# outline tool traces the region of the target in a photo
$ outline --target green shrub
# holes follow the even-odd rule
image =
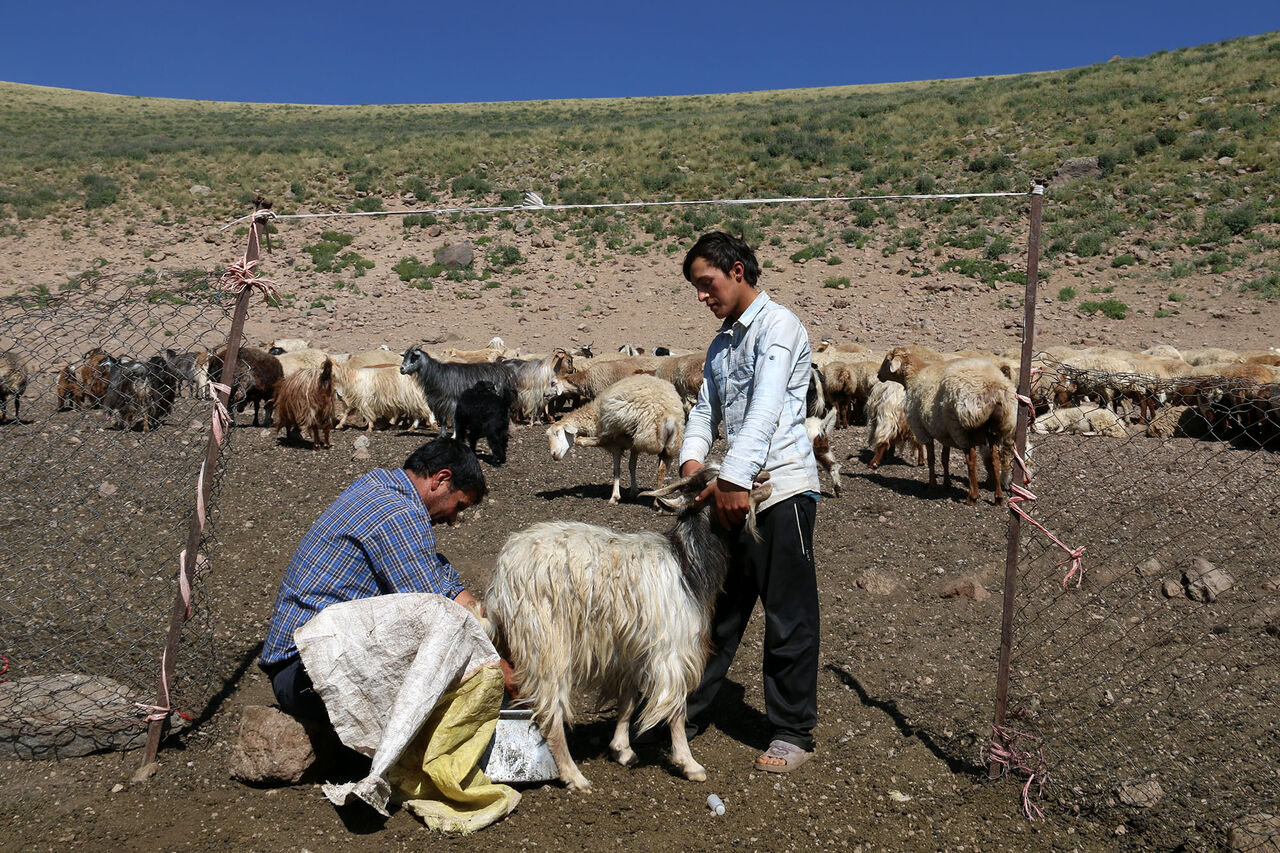
[[[986,258],[990,260],[997,260],[1003,255],[1011,251],[1012,246],[1010,240],[1005,236],[1001,235],[996,237],[986,248],[984,253]]]
[[[1018,282],[1022,280],[1022,276],[1018,272],[1011,269],[1008,264],[998,261],[968,258],[946,260],[938,268],[943,271],[954,271],[964,275],[976,278],[993,286],[1000,281]]]
[[[1219,146],[1216,156],[1220,158],[1223,157],[1230,157],[1234,158],[1236,156],[1238,149],[1237,143],[1234,141],[1228,141]]]
[[[1113,298],[1101,301],[1087,301],[1079,303],[1078,308],[1088,314],[1101,313],[1112,319],[1120,320],[1125,318],[1128,308],[1126,304]]]
[[[799,263],[816,258],[825,257],[827,253],[827,243],[815,243],[808,245],[802,249],[790,255],[790,260],[795,263]]]
[[[380,196],[370,195],[355,201],[347,208],[349,212],[376,212],[385,210],[383,199]]]
[[[85,191],[85,199],[84,206],[86,210],[110,206],[116,202],[119,191],[118,185],[113,179],[95,174],[86,174],[81,176],[79,180]]]
[[[1240,290],[1246,292],[1251,292],[1261,298],[1272,299],[1280,298],[1280,272],[1273,272],[1248,282],[1241,283]]]
[[[1057,297],[1058,301],[1067,302],[1075,298],[1077,294],[1076,290],[1073,287],[1065,286],[1060,289]]]
[[[455,178],[450,182],[450,190],[454,196],[460,196],[466,193],[478,196],[489,194],[492,190],[491,183],[482,176],[473,173],[469,173]]]
[[[525,259],[518,247],[511,245],[497,245],[488,255],[489,264],[494,267],[500,268],[513,266],[522,263]]]
[[[925,174],[918,176],[915,182],[915,192],[919,194],[928,194],[933,192],[936,186],[936,182],[932,175]]]
[[[1187,297],[1186,294],[1174,291],[1168,294],[1169,301],[1178,302],[1184,301]]]
[[[862,228],[870,228],[876,224],[877,216],[876,212],[872,208],[867,208],[858,213],[855,221],[858,226]]]
[[[1177,139],[1178,135],[1176,129],[1168,127],[1158,129],[1155,133],[1154,137],[1160,145],[1165,146],[1172,145]]]
[[[425,213],[419,214],[410,214],[403,217],[401,223],[403,228],[422,227],[427,227],[433,225],[438,224],[438,218],[433,214]]]
[[[1223,215],[1222,221],[1231,234],[1238,235],[1245,233],[1252,229],[1257,221],[1256,213],[1250,205],[1240,205]]]
[[[1104,242],[1101,234],[1092,232],[1079,235],[1074,244],[1074,253],[1081,257],[1094,257],[1100,255],[1102,251]]]
[[[1137,259],[1134,255],[1125,253],[1114,257],[1111,262],[1111,267],[1116,268],[1131,266],[1137,264]]]
[[[1153,152],[1159,147],[1159,143],[1155,135],[1151,135],[1137,140],[1134,144],[1135,153],[1140,156],[1144,156]]]
[[[828,277],[824,282],[824,288],[841,289],[848,287],[850,283],[850,278],[846,276],[842,276],[838,277]]]

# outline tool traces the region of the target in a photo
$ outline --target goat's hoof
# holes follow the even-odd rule
[[[581,792],[589,792],[592,787],[590,781],[580,776],[576,779],[566,780],[566,786],[570,791]]]
[[[965,500],[965,506],[976,506],[977,500],[968,496]]]
[[[637,756],[635,752],[629,748],[622,750],[614,750],[614,759],[621,765],[627,767],[633,767],[637,762]]]
[[[686,779],[697,782],[705,782],[707,778],[707,774],[705,768],[696,764],[691,767],[684,768],[683,772]]]

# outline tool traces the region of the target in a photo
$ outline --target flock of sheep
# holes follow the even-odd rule
[[[635,492],[638,455],[659,457],[658,486],[679,454],[685,418],[702,384],[703,354],[656,349],[651,356],[630,346],[597,357],[588,347],[520,357],[496,337],[483,349],[430,352],[416,345],[399,354],[385,347],[355,354],[328,354],[296,339],[277,340],[271,348],[241,347],[229,398],[233,413],[254,404],[254,426],[265,406],[267,423],[294,436],[308,435],[314,448],[330,447],[330,431],[359,420],[368,431],[385,424],[452,432],[474,447],[485,437],[495,463],[505,462],[510,422],[551,422],[547,434],[551,455],[559,461],[575,444],[602,447],[614,457],[611,503],[621,500],[621,460],[630,451],[631,490]],[[970,505],[978,500],[977,459],[983,458],[999,504],[1009,484],[1017,409],[1018,351],[942,353],[917,344],[879,352],[857,344],[822,342],[814,348],[807,425],[817,458],[840,495],[840,464],[829,449],[835,429],[864,419],[873,470],[889,452],[929,467],[930,485],[936,485],[935,445],[941,445],[944,481],[950,484],[949,457],[953,448],[966,458]],[[1036,432],[1074,432],[1122,438],[1141,429],[1161,439],[1177,434],[1230,438],[1241,432],[1269,441],[1280,423],[1280,351],[1240,352],[1217,348],[1181,351],[1161,345],[1145,350],[1045,348],[1033,360],[1031,390]],[[145,359],[111,355],[97,347],[60,371],[56,389],[59,409],[102,408],[118,428],[151,430],[168,415],[180,391],[205,396],[222,371],[224,350],[182,353],[169,349]],[[12,396],[16,418],[29,373],[15,353],[0,353],[0,421]]]

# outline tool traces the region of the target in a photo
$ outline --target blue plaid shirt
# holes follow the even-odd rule
[[[330,604],[394,593],[407,592],[439,593],[451,599],[465,589],[455,569],[437,552],[429,514],[405,470],[376,469],[354,481],[318,519],[303,537],[284,575],[260,661],[265,668],[297,656],[294,631]]]

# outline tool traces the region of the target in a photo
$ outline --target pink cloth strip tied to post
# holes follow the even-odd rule
[[[1024,812],[1029,820],[1044,819],[1044,812],[1031,801],[1031,789],[1033,782],[1037,783],[1037,796],[1043,796],[1043,790],[1048,778],[1048,767],[1043,755],[1041,738],[996,724],[993,728],[992,737],[982,752],[981,759],[984,764],[992,762],[1001,766],[1001,777],[1019,773],[1028,774],[1022,790]],[[1014,746],[1019,738],[1030,741],[1032,745],[1028,751],[1021,751]]]
[[[1076,588],[1080,588],[1083,578],[1084,570],[1082,556],[1086,549],[1085,545],[1073,550],[1018,505],[1023,502],[1038,500],[1037,496],[1024,487],[1031,482],[1032,472],[1020,453],[1014,448],[1013,458],[1021,470],[1022,485],[1015,483],[1010,486],[1012,494],[1008,501],[1010,509],[1042,532],[1058,547],[1067,552],[1068,558],[1055,564],[1053,568],[1057,569],[1070,563],[1071,567],[1062,582],[1062,589],[1066,589],[1072,577],[1076,577]],[[1034,405],[1028,397],[1018,394],[1017,399],[1026,405],[1034,420]],[[1038,368],[1033,368],[1033,373],[1038,372]]]
[[[259,261],[245,258],[239,262],[232,264],[228,271],[220,278],[220,287],[229,294],[237,295],[247,288],[256,288],[263,293],[264,301],[269,302],[277,297],[274,282],[268,279],[256,277],[253,272]]]

